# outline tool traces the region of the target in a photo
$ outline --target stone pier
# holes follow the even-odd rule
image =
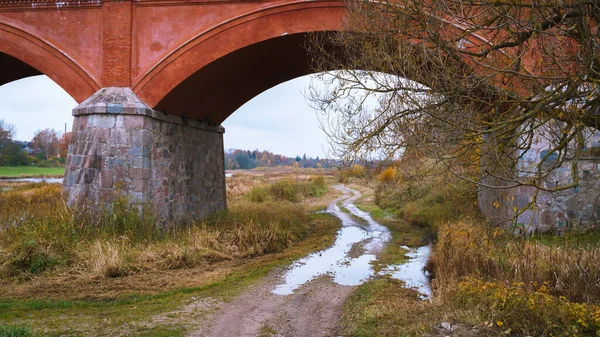
[[[150,108],[128,88],[111,87],[101,89],[74,109],[73,133],[68,152],[67,164],[63,186],[71,204],[81,201],[104,207],[120,195],[127,195],[131,201],[149,205],[155,217],[163,223],[199,218],[226,207],[223,140],[224,129],[220,126],[211,126],[197,121],[163,113]]]
[[[549,153],[556,145],[548,141],[553,138],[553,134],[559,134],[562,122],[554,121],[546,127],[536,130],[535,141],[528,145],[526,150],[521,149],[516,154],[515,171],[521,180],[531,179],[539,163],[546,176],[539,182],[543,189],[530,186],[521,186],[509,188],[486,188],[480,185],[478,197],[481,213],[493,224],[515,226],[517,232],[548,232],[561,233],[573,229],[583,229],[600,225],[600,155],[600,131],[590,128],[584,129],[584,150],[578,158],[574,158],[572,144],[567,148],[564,160],[559,161],[558,153]],[[514,184],[501,179],[488,176],[482,179],[482,183],[493,186],[508,186]],[[558,187],[576,185],[566,189],[552,191]],[[493,172],[498,177],[502,177],[502,172]],[[485,163],[482,157],[482,169]]]

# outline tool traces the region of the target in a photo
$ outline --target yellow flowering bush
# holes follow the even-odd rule
[[[392,167],[388,167],[383,171],[379,174],[378,179],[379,182],[384,183],[392,183],[396,182],[396,170]]]

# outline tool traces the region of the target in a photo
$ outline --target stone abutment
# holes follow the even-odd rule
[[[600,130],[589,128],[584,131],[584,152],[574,159],[572,145],[566,148],[564,153],[555,152],[551,150],[557,146],[551,142],[554,134],[560,134],[560,122],[553,122],[549,127],[536,130],[534,141],[516,152],[512,174],[522,181],[535,178],[534,173],[539,165],[544,174],[538,183],[542,188],[527,186],[510,187],[517,178],[502,179],[507,176],[504,172],[494,172],[482,178],[478,195],[479,207],[483,215],[491,222],[498,225],[515,226],[515,231],[521,233],[545,232],[560,233],[573,229],[583,229],[600,225],[600,151]],[[481,164],[482,171],[486,170],[487,165],[484,157]],[[491,166],[501,166],[493,161]],[[484,185],[495,186],[495,188],[488,188]],[[565,158],[560,159],[559,154]]]
[[[119,196],[128,196],[131,202],[148,205],[155,217],[163,223],[200,218],[218,210],[226,208],[223,141],[224,129],[220,126],[211,126],[197,121],[163,113],[150,108],[128,88],[112,87],[102,89],[74,109],[73,133],[69,148],[63,190],[68,194],[69,204],[84,202],[106,207]]]

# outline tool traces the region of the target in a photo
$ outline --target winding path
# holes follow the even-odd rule
[[[369,262],[375,259],[376,255],[390,238],[389,230],[372,219],[368,213],[361,211],[352,203],[361,196],[359,192],[341,185],[333,187],[342,192],[342,196],[332,201],[326,211],[341,219],[343,226],[338,233],[334,245],[327,249],[310,255],[295,262],[288,270],[274,273],[262,282],[221,307],[212,317],[209,324],[204,331],[198,331],[191,335],[200,336],[258,336],[262,334],[280,336],[339,336],[339,318],[342,306],[350,294],[353,287],[363,282],[372,276],[373,272]],[[357,220],[349,214],[341,211],[338,203],[362,220]]]

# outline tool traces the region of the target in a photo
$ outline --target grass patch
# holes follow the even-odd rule
[[[0,267],[2,271],[0,286],[0,324],[28,324],[31,332],[50,336],[73,335],[113,335],[125,333],[135,335],[185,335],[213,309],[219,301],[227,301],[277,267],[287,264],[307,254],[330,246],[340,225],[337,219],[327,214],[307,214],[303,204],[284,201],[248,202],[243,198],[229,199],[229,210],[217,213],[203,221],[176,228],[155,227],[151,217],[139,213],[136,205],[128,206],[127,200],[117,200],[110,213],[93,213],[69,208],[62,198],[60,186],[45,184],[22,184],[0,194]],[[192,310],[197,302],[209,301],[208,305]],[[316,205],[321,201],[311,200],[306,201]]]
[[[252,202],[259,203],[267,201],[282,201],[297,202],[304,198],[311,197],[319,197],[323,195],[328,191],[324,176],[318,176],[306,181],[299,181],[287,178],[279,180],[271,184],[254,186],[245,197]]]
[[[533,290],[530,285],[520,282],[507,283],[498,281],[488,282],[476,278],[466,277],[459,285],[458,290],[454,296],[453,301],[458,308],[468,308],[477,315],[479,321],[484,321],[496,326],[506,334],[525,336],[597,336],[600,329],[600,306],[587,303],[575,303],[562,296],[558,297],[551,294],[546,284],[536,285]]]
[[[39,177],[61,177],[64,175],[65,169],[64,167],[52,168],[45,168],[33,166],[0,166],[0,178]]]
[[[429,227],[431,231],[435,232],[436,226],[458,218],[467,214],[472,215],[477,214],[476,201],[476,190],[464,181],[439,176],[404,183],[400,185],[380,183],[375,192],[375,203],[380,207],[413,225],[421,227]]]
[[[380,174],[374,195],[374,204],[364,197],[358,207],[372,214],[373,218],[389,228],[393,238],[390,244],[381,254],[376,269],[386,265],[402,262],[405,252],[399,245],[418,246],[429,241],[433,241],[432,256],[427,268],[434,278],[432,284],[434,295],[431,302],[418,300],[413,291],[402,288],[402,282],[386,277],[377,278],[359,286],[344,307],[342,319],[345,336],[421,336],[426,335],[491,336],[599,336],[600,324],[600,229],[567,233],[563,236],[535,235],[529,238],[516,237],[499,228],[488,228],[477,214],[475,190],[462,181],[453,180],[443,174],[415,179],[415,168],[406,166]],[[452,332],[443,326],[452,326]]]
[[[26,337],[35,336],[35,335],[28,326],[24,325],[14,325],[10,324],[6,325],[0,324],[0,337]]]
[[[359,286],[344,306],[342,317],[343,335],[350,336],[421,336],[430,331],[431,322],[439,319],[441,311],[427,302],[419,300],[414,290],[404,288],[402,282],[391,278],[382,278],[370,281]]]
[[[573,246],[570,238],[559,238],[541,242],[535,238],[530,239],[505,234],[501,229],[495,228],[489,229],[476,222],[461,221],[445,225],[440,230],[432,260],[435,265],[438,292],[444,293],[447,289],[450,293],[462,278],[472,276],[491,282],[523,283],[533,292],[543,283],[551,295],[564,297],[572,301],[596,304],[600,302],[600,240],[582,249],[578,244]],[[596,237],[597,233],[575,234]]]

